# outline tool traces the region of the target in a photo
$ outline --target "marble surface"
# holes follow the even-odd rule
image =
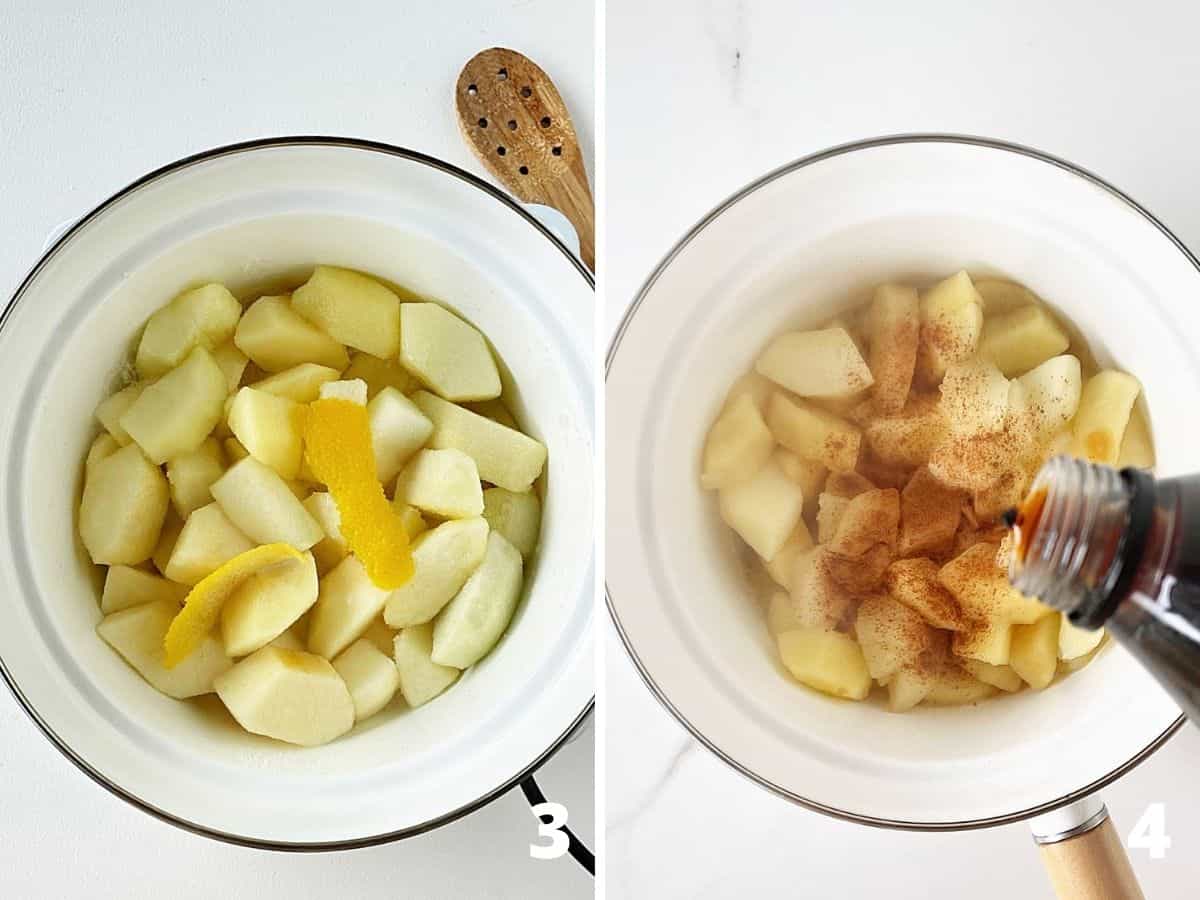
[[[528,53],[551,73],[575,116],[589,160],[593,156],[594,8],[590,0],[457,0],[453,3],[249,2],[79,4],[48,0],[42,3],[0,3],[0,292],[7,295],[37,258],[49,233],[150,169],[207,147],[262,136],[292,133],[347,134],[407,145],[484,175],[458,134],[452,106],[452,85],[462,63],[484,46],[508,45]],[[435,832],[397,844],[345,854],[292,855],[255,852],[194,837],[145,816],[92,784],[48,744],[4,689],[0,691],[0,897],[27,900],[241,897],[460,898],[591,897],[592,881],[572,860],[538,861],[528,855],[537,827],[520,792],[510,793],[481,811]],[[590,726],[538,774],[545,792],[570,808],[571,824],[589,844],[594,843],[594,732]]]
[[[1200,251],[1200,180],[1194,162],[1200,122],[1191,112],[1200,80],[1200,59],[1194,51],[1200,8],[1180,2],[1121,4],[1015,2],[979,4],[925,0],[828,4],[735,0],[607,1],[605,310],[610,333],[646,275],[683,232],[722,199],[758,175],[796,157],[855,138],[905,131],[953,131],[993,136],[1034,145],[1095,170],[1146,204],[1195,250]],[[1024,825],[945,835],[899,833],[846,824],[796,807],[749,783],[695,743],[645,690],[610,625],[606,644],[607,896],[617,898],[722,898],[780,894],[816,898],[885,896],[891,900],[1049,898],[1051,893]],[[1200,731],[1190,727],[1103,795],[1124,835],[1152,801],[1165,801],[1172,847],[1161,861],[1135,849],[1131,856],[1148,898],[1194,897],[1200,834]]]

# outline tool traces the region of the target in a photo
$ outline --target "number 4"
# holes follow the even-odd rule
[[[539,819],[538,832],[539,837],[548,839],[549,844],[530,844],[530,854],[532,858],[545,860],[560,858],[567,852],[570,844],[568,836],[561,829],[567,824],[568,814],[566,807],[561,804],[552,802],[543,802],[532,807],[532,812]]]
[[[1149,805],[1129,833],[1126,842],[1129,849],[1146,849],[1151,859],[1164,859],[1172,841],[1166,832],[1166,821],[1165,802],[1154,802]]]

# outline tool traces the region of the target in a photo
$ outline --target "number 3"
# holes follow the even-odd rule
[[[1166,832],[1166,823],[1165,802],[1155,802],[1150,804],[1129,833],[1126,843],[1130,849],[1146,849],[1152,859],[1165,859],[1167,849],[1171,847],[1172,841]]]
[[[568,823],[568,811],[564,805],[553,802],[543,802],[531,807],[533,814],[539,819],[538,832],[539,837],[549,839],[547,844],[534,843],[530,845],[530,854],[532,858],[545,860],[561,858],[568,850],[570,840],[561,829]]]

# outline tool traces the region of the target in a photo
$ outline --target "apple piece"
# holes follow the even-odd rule
[[[385,609],[385,620],[392,628],[405,628],[430,621],[461,589],[471,574],[483,560],[487,546],[488,524],[482,517],[448,521],[420,536],[411,546],[415,571],[411,579],[389,596]]]
[[[706,489],[716,489],[731,486],[748,479],[761,469],[775,448],[775,438],[768,428],[754,399],[749,393],[744,393],[728,405],[710,428],[704,447],[701,480],[701,485]]]
[[[960,271],[927,290],[920,300],[920,314],[921,320],[918,367],[924,381],[931,385],[939,383],[947,368],[954,363],[970,357],[976,350],[982,329],[983,301],[965,271]]]
[[[1056,674],[1058,658],[1060,616],[1047,615],[1033,624],[1013,626],[1009,665],[1019,676],[1035,690],[1041,690],[1048,686]]]
[[[942,414],[937,396],[914,394],[900,413],[874,418],[865,425],[864,432],[867,445],[878,460],[886,465],[913,468],[926,464],[948,435],[949,427]]]
[[[216,693],[239,724],[248,731],[300,746],[316,746],[327,743],[350,730],[355,720],[354,704],[345,683],[328,661],[313,654],[270,646],[266,646],[242,660],[215,680]]]
[[[774,636],[786,631],[793,630],[804,626],[794,609],[790,595],[787,591],[773,591],[767,605],[766,617],[769,633]]]
[[[304,507],[277,472],[251,456],[233,465],[211,488],[215,500],[232,523],[250,538],[260,544],[280,542],[289,544],[298,550],[308,550],[325,536],[320,526]]]
[[[1128,421],[1117,462],[1118,468],[1133,467],[1152,470],[1155,464],[1155,453],[1148,423],[1143,411],[1135,407]]]
[[[527,491],[543,470],[547,454],[545,446],[525,434],[492,421],[425,391],[419,391],[411,397],[434,426],[427,446],[433,449],[455,448],[463,451],[475,461],[481,480],[517,492]]]
[[[901,557],[921,556],[927,554],[940,554],[950,549],[959,526],[961,505],[965,498],[963,492],[945,485],[931,474],[928,468],[923,466],[915,471],[901,492],[901,521],[898,542],[898,552]]]
[[[949,365],[940,386],[940,405],[942,416],[947,423],[952,434],[973,434],[994,431],[1003,427],[1009,407],[1010,382],[993,363],[985,359],[974,358]]]
[[[855,622],[855,633],[871,677],[884,683],[902,669],[915,669],[920,668],[922,657],[936,652],[937,634],[916,611],[885,594],[879,594],[868,597],[860,604]]]
[[[315,363],[300,363],[254,383],[249,386],[256,390],[281,397],[299,403],[308,403],[318,399],[321,386],[327,383],[338,380],[341,376],[337,369]]]
[[[961,665],[966,672],[979,681],[1009,693],[1019,691],[1024,683],[1021,677],[1009,666],[997,666],[977,660],[967,658],[961,660]]]
[[[960,668],[948,667],[935,678],[932,688],[926,697],[924,702],[934,705],[951,706],[972,704],[994,695],[996,690],[993,686],[978,680]]]
[[[1116,462],[1133,406],[1141,390],[1141,386],[1137,379],[1125,373],[1113,370],[1104,370],[1091,377],[1083,387],[1073,426],[1073,454],[1091,461],[1111,465]]]
[[[470,667],[492,651],[508,627],[519,601],[523,578],[523,561],[520,553],[501,535],[494,531],[489,533],[484,558],[459,591],[438,615],[434,624],[432,658],[437,664],[462,669]]]
[[[310,279],[293,293],[292,302],[295,311],[341,343],[385,360],[395,358],[400,350],[400,298],[377,280],[352,270],[321,265],[315,267]]]
[[[161,574],[165,576],[170,557],[183,527],[184,522],[170,505],[169,507],[156,545],[151,558],[154,566]]]
[[[920,324],[918,291],[910,287],[892,284],[882,284],[876,289],[867,314],[867,326],[869,337],[869,365],[874,381],[872,400],[875,409],[884,414],[900,412],[907,400],[916,364]]]
[[[395,636],[393,653],[400,680],[400,690],[409,706],[415,708],[427,703],[443,692],[456,681],[461,673],[458,669],[437,664],[431,658],[433,642],[433,623],[407,626]]]
[[[805,518],[812,520],[816,513],[818,495],[821,493],[828,474],[827,468],[820,462],[813,460],[807,460],[788,450],[780,448],[775,451],[775,458],[786,475],[800,486],[805,499]]]
[[[84,488],[79,510],[79,535],[93,562],[111,565],[134,565],[150,558],[158,541],[169,503],[168,484],[161,471],[148,461],[137,446],[131,445],[119,450],[96,465]]]
[[[197,346],[180,365],[146,388],[120,418],[120,424],[154,464],[160,465],[169,459],[196,450],[221,419],[227,392],[225,376],[206,349]]]
[[[371,580],[362,563],[352,555],[347,557],[321,580],[319,594],[311,617],[308,636],[309,650],[331,660],[364,633],[374,618],[378,617],[389,597],[389,592],[376,586]]]
[[[1098,646],[1103,639],[1105,633],[1103,628],[1093,630],[1076,627],[1065,615],[1060,614],[1060,627],[1058,635],[1058,658],[1064,660],[1072,660],[1089,654]]]
[[[399,474],[396,481],[395,494],[404,502],[422,511],[447,519],[461,519],[481,516],[484,508],[482,490],[477,469],[473,460],[463,452],[455,449],[418,451]]]
[[[984,310],[987,315],[1003,314],[1021,307],[1038,304],[1041,302],[1037,296],[1026,288],[1014,282],[1002,279],[989,278],[975,281],[974,285],[983,301]]]
[[[418,510],[404,502],[402,498],[393,499],[393,506],[400,518],[411,543],[418,536],[429,530],[429,525]]]
[[[802,397],[835,398],[855,395],[871,387],[875,379],[853,340],[844,328],[837,327],[822,330],[787,332],[773,339],[754,363],[757,372]]]
[[[1005,376],[1012,377],[1025,373],[1047,360],[1065,352],[1070,344],[1070,339],[1042,305],[1029,305],[1004,313],[990,316],[984,320],[979,343],[979,356],[992,361]]]
[[[823,492],[818,496],[817,529],[818,533],[817,542],[821,544],[826,544],[832,540],[836,534],[840,520],[850,502],[849,498],[841,497],[828,492]]]
[[[400,677],[396,666],[390,655],[391,649],[385,655],[369,640],[361,638],[332,660],[332,665],[345,682],[354,705],[356,723],[372,716],[381,710],[391,701],[399,687]]]
[[[415,404],[396,389],[389,386],[380,390],[367,404],[367,410],[378,477],[381,482],[389,482],[397,475],[413,455],[426,444],[433,430],[433,423]]]
[[[970,621],[964,629],[952,635],[952,652],[960,658],[973,659],[997,666],[1008,665],[1010,658],[1013,626],[1002,620]]]
[[[722,414],[729,409],[743,396],[749,396],[762,414],[765,414],[770,397],[778,390],[777,384],[754,370],[745,373],[735,380],[727,393],[722,406]]]
[[[275,470],[284,479],[295,479],[299,473],[303,454],[302,439],[306,407],[290,399],[250,387],[243,387],[235,394],[227,417],[230,429],[251,456]]]
[[[769,460],[757,473],[747,480],[722,489],[719,493],[719,506],[721,517],[764,560],[770,560],[778,553],[801,519],[804,498],[798,485],[784,474],[777,462]]]
[[[174,457],[166,462],[166,475],[169,483],[171,500],[177,513],[185,520],[196,509],[212,502],[211,486],[225,471],[224,456],[219,443],[212,437],[206,439],[196,450]]]
[[[247,309],[238,325],[234,338],[236,346],[265,372],[278,373],[304,363],[316,363],[342,372],[349,364],[348,354],[342,344],[297,313],[287,296],[266,296],[258,299]]]
[[[390,659],[393,653],[394,642],[397,632],[388,626],[381,615],[374,618],[362,635],[362,640],[368,640]]]
[[[400,341],[399,358],[402,365],[432,391],[451,402],[483,400],[501,396],[502,385],[495,361],[484,337],[476,328],[437,303],[403,303],[400,308]]]
[[[339,399],[362,406],[367,404],[367,385],[361,379],[330,381],[319,388],[319,399]]]
[[[213,359],[224,374],[226,379],[227,391],[231,394],[237,390],[249,363],[249,359],[230,339],[212,350]]]
[[[141,378],[155,378],[178,366],[197,346],[211,351],[231,338],[242,314],[242,305],[222,284],[212,283],[181,293],[149,317],[137,348],[135,365]]]
[[[787,590],[791,590],[796,568],[796,563],[800,555],[812,548],[813,542],[811,535],[802,518],[797,523],[794,530],[772,559],[765,564],[767,572],[775,582]]]
[[[122,656],[153,687],[171,698],[182,699],[213,692],[215,680],[234,665],[215,636],[209,635],[197,649],[178,665],[168,670],[162,665],[164,636],[181,607],[173,598],[158,600],[108,614],[97,626],[98,635]]]
[[[778,634],[776,638],[782,662],[794,678],[811,688],[836,697],[858,700],[865,699],[870,692],[871,678],[860,646],[850,637],[842,633],[813,628],[800,628]]]
[[[997,546],[989,543],[977,543],[942,567],[938,575],[939,582],[957,599],[968,619],[1003,622],[1011,624],[1033,624],[1051,611],[1036,599],[1023,596],[1009,583],[1006,572],[997,562]]]
[[[538,544],[541,520],[541,504],[537,494],[531,491],[517,493],[501,488],[489,488],[483,492],[483,518],[488,522],[490,529],[501,534],[527,559],[533,552]]]
[[[796,559],[790,592],[791,604],[795,618],[801,626],[832,630],[847,622],[855,602],[853,595],[834,579],[830,566],[831,556],[823,547],[819,546],[801,553]]]
[[[164,573],[169,580],[188,585],[194,585],[226,562],[254,547],[254,543],[230,521],[216,502],[193,511],[184,524],[173,546]]]
[[[294,628],[289,628],[268,643],[269,645],[277,648],[295,651],[306,651],[307,644],[305,638]]]
[[[997,521],[1005,511],[1018,505],[1026,495],[1031,481],[1031,475],[1025,468],[1014,468],[1007,471],[991,486],[975,493],[972,498],[972,505],[976,518],[981,521]]]
[[[340,516],[334,499],[329,492],[315,492],[301,503],[309,513],[319,524],[325,536],[311,549],[320,572],[330,571],[349,554],[349,547],[340,529]]]
[[[306,553],[303,563],[269,568],[256,573],[244,581],[225,601],[221,609],[221,633],[226,652],[233,657],[244,656],[273,641],[288,629],[316,602],[318,595],[318,578],[315,562],[311,553]]]
[[[834,496],[850,500],[863,493],[877,489],[869,479],[855,471],[829,473],[824,485],[824,491]]]
[[[904,712],[914,708],[926,699],[935,686],[937,675],[922,669],[902,669],[894,674],[887,683],[888,697],[888,708],[894,712]]]
[[[386,387],[390,387],[402,394],[406,395],[421,387],[420,382],[399,364],[397,360],[383,360],[368,353],[356,353],[352,358],[349,366],[343,374],[343,378],[364,380],[368,388],[368,402]],[[516,427],[514,423],[507,423],[512,427]]]
[[[467,402],[462,405],[469,410],[507,427],[517,430],[521,430],[518,422],[500,397],[486,400]]]
[[[951,593],[938,581],[939,566],[932,559],[921,557],[895,560],[887,569],[884,579],[888,592],[896,600],[911,608],[933,627],[951,631],[960,631],[966,628],[966,618],[960,605]]]
[[[98,405],[94,413],[96,418],[118,445],[123,446],[127,445],[133,440],[120,423],[120,419],[140,396],[150,382],[140,381],[128,385],[107,398]]]
[[[876,545],[882,545],[887,549],[889,556],[896,546],[900,515],[900,503],[899,492],[894,489],[873,489],[858,494],[849,500],[839,517],[833,537],[827,543],[829,552],[860,562]]]
[[[101,601],[101,611],[107,615],[126,609],[163,600],[171,600],[177,607],[182,603],[187,592],[187,586],[174,583],[153,573],[123,565],[113,565],[107,571]]]
[[[1043,439],[1065,427],[1076,414],[1080,403],[1082,381],[1080,361],[1073,355],[1060,355],[1045,361],[1019,377],[1014,383],[1014,388],[1010,394],[1010,407],[1029,417],[1034,434]]]
[[[769,402],[766,422],[776,440],[786,448],[803,458],[821,463],[833,471],[848,471],[854,469],[857,463],[862,434],[856,426],[832,414],[812,405],[790,400],[783,393],[776,393]]]
[[[109,432],[105,431],[98,435],[90,446],[85,461],[85,479],[90,478],[97,465],[122,447]]]

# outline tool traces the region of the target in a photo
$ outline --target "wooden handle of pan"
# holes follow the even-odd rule
[[[1101,823],[1084,832],[1057,842],[1040,844],[1042,860],[1059,900],[1144,900],[1144,896],[1139,886],[1124,848],[1110,819],[1106,815]]]

